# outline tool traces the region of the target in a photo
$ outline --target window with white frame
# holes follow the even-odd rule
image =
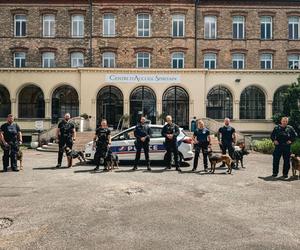
[[[42,67],[45,68],[51,68],[55,67],[55,53],[51,52],[44,52],[42,55]]]
[[[215,16],[205,16],[204,20],[205,24],[204,30],[205,29],[204,33],[205,33],[204,35],[206,39],[216,39],[217,35],[217,17]]]
[[[233,39],[244,39],[245,33],[245,17],[243,16],[234,16],[233,19]]]
[[[47,15],[43,15],[43,37],[54,37],[55,35],[55,15],[49,14],[45,14]]]
[[[204,67],[207,69],[215,69],[217,65],[217,55],[214,53],[208,53],[204,55]]]
[[[172,68],[184,68],[184,53],[182,52],[176,52],[172,53]]]
[[[261,30],[261,39],[265,40],[272,39],[272,17],[270,16],[261,16],[260,20]]]
[[[150,68],[150,53],[146,52],[138,52],[137,55],[137,68]]]
[[[105,68],[115,68],[116,66],[115,57],[116,59],[115,53],[111,52],[104,52],[102,55],[102,66]]]
[[[84,57],[83,53],[79,52],[74,52],[72,53],[71,54],[71,67],[84,67]]]
[[[104,13],[103,20],[103,36],[115,36],[115,16],[113,14],[109,13],[105,14]]]
[[[25,67],[26,65],[26,53],[24,52],[15,52],[14,55],[14,67],[19,68]]]
[[[175,37],[184,37],[185,35],[185,15],[177,14],[172,16],[172,36]]]
[[[84,16],[82,15],[73,15],[72,18],[72,37],[83,37],[84,35]]]
[[[23,37],[27,35],[27,16],[23,14],[18,14],[14,16],[14,33],[15,37]]]
[[[289,17],[288,22],[289,38],[289,39],[293,40],[297,40],[299,39],[300,25],[300,17],[296,16],[292,16],[294,17]]]
[[[273,55],[269,53],[263,53],[262,55],[261,53],[260,60],[261,69],[272,69]]]
[[[242,54],[236,53],[238,54],[233,54],[232,57],[232,65],[233,69],[244,69],[245,65],[245,56],[246,55]]]
[[[151,18],[149,14],[138,14],[137,17],[137,36],[140,37],[150,37],[150,28]]]
[[[300,55],[296,54],[291,54],[293,55],[289,55],[288,58],[288,65],[289,69],[299,69],[300,63]]]

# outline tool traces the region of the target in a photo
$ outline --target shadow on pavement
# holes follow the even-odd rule
[[[271,182],[278,181],[285,181],[289,182],[298,180],[298,178],[296,177],[291,176],[288,180],[287,178],[286,180],[281,177],[278,177],[268,176],[266,177],[258,177],[258,178],[263,180],[266,181],[273,181]]]
[[[62,167],[58,168],[54,167],[40,167],[36,168],[31,168],[34,170],[55,170],[64,169],[68,169],[68,167]]]

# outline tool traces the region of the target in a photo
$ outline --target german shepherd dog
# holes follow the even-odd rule
[[[78,159],[80,162],[81,165],[83,162],[86,163],[85,156],[84,158],[84,153],[81,151],[72,150],[71,148],[67,147],[65,147],[65,152],[67,156],[68,164],[69,169],[71,166],[72,168],[73,159]]]
[[[112,153],[110,149],[109,148],[106,155],[106,159],[107,169],[108,171],[112,171],[114,169],[118,169],[119,167],[119,160],[118,155]]]
[[[299,157],[294,154],[291,155],[292,171],[293,175],[295,178],[298,170],[298,181],[300,178],[300,157]]]
[[[17,153],[17,161],[21,162],[20,163],[20,170],[23,170],[23,153],[21,149],[19,148],[18,152]]]
[[[233,161],[230,156],[226,155],[214,154],[213,153],[211,149],[209,149],[208,152],[208,158],[210,162],[211,166],[211,171],[210,171],[213,175],[215,172],[216,164],[221,162],[226,164],[228,168],[227,173],[231,174],[232,173],[232,169]]]
[[[238,170],[239,165],[239,161],[241,163],[241,167],[244,168],[245,168],[243,162],[243,160],[244,156],[249,154],[249,152],[245,149],[245,145],[244,143],[240,143],[239,146],[235,146],[235,149],[233,153],[233,159],[235,162],[235,166]]]

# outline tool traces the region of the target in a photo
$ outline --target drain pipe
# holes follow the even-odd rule
[[[89,67],[93,67],[93,0],[89,0],[89,19],[90,25],[89,34],[90,32],[89,37]]]
[[[194,24],[195,30],[194,29],[195,35],[194,34],[195,39],[195,43],[194,47],[195,45],[194,61],[194,68],[197,68],[198,52],[198,43],[197,45],[198,35],[198,7],[200,4],[200,0],[195,0],[195,4],[194,9],[195,9],[194,18],[195,26]]]

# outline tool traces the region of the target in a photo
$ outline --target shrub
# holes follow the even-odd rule
[[[266,154],[272,154],[274,150],[275,147],[271,139],[264,139],[260,140],[254,140],[252,144],[253,149],[256,151]]]
[[[300,139],[298,139],[292,144],[291,149],[292,153],[297,155],[300,156]]]

